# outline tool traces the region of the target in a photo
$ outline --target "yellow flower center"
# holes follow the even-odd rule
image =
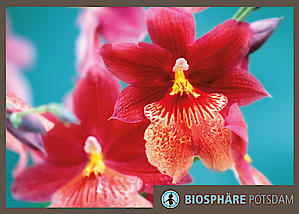
[[[176,60],[176,63],[174,67],[173,68],[173,72],[175,72],[175,76],[174,85],[172,86],[172,90],[170,94],[168,95],[175,95],[179,93],[179,91],[181,96],[182,96],[184,91],[188,96],[190,93],[196,98],[201,95],[199,94],[197,94],[194,89],[192,85],[190,83],[185,77],[184,71],[187,71],[189,68],[189,66],[184,58],[180,58]]]
[[[99,143],[95,137],[89,136],[85,142],[84,149],[85,152],[90,155],[90,160],[89,162],[84,169],[82,173],[83,173],[83,176],[89,177],[92,173],[96,176],[103,173],[105,170],[105,165],[103,160],[102,149]]]

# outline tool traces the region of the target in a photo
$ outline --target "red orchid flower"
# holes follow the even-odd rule
[[[150,122],[146,121],[136,124],[129,124],[115,120],[107,121],[113,111],[113,107],[120,90],[120,84],[110,73],[96,65],[91,68],[78,82],[72,95],[74,113],[80,121],[80,125],[72,124],[67,127],[51,115],[45,116],[55,123],[55,127],[43,138],[45,149],[48,154],[43,163],[33,165],[16,178],[12,186],[12,192],[15,199],[40,202],[51,201],[53,207],[131,207],[152,206],[150,202],[141,196],[139,192],[153,193],[153,185],[171,184],[171,177],[163,175],[147,162],[144,152],[144,146],[143,133]],[[191,175],[187,175],[180,183],[187,183],[192,181]]]
[[[146,34],[145,19],[145,12],[144,8],[138,7],[88,7],[83,9],[78,18],[77,23],[80,28],[80,34],[77,39],[76,44],[76,51],[78,70],[81,73],[86,72],[89,68],[91,66],[102,61],[96,51],[99,50],[102,44],[101,39],[102,38],[107,42],[138,42],[143,40]]]
[[[41,153],[31,149],[19,140],[12,134],[6,129],[6,148],[11,151],[15,153],[19,154],[19,160],[12,173],[13,177],[15,177],[19,175],[24,171],[27,166],[28,162],[28,151],[29,151],[31,155],[34,162],[39,162],[42,156],[43,156]],[[12,108],[8,108],[15,111],[16,110],[27,110],[31,109],[31,106],[29,105],[18,96],[14,93],[9,91],[6,91],[6,103]],[[45,118],[40,115],[37,115],[37,117],[43,125],[46,131],[47,131],[51,130],[54,126],[54,124]],[[32,139],[32,135],[28,135],[29,139],[28,140],[30,141],[35,139]],[[34,141],[33,144],[35,143]]]
[[[146,152],[149,162],[162,171],[174,178],[173,183],[178,182],[188,171],[192,163],[194,156],[198,156],[206,166],[223,171],[233,166],[233,161],[229,152],[231,145],[231,130],[223,128],[224,120],[220,113],[223,108],[236,102],[240,106],[249,104],[263,97],[268,96],[268,94],[258,80],[249,73],[236,67],[248,52],[253,33],[248,23],[244,22],[238,22],[233,19],[226,21],[195,41],[195,23],[193,14],[182,8],[150,8],[147,12],[147,27],[150,38],[154,44],[140,43],[136,44],[124,43],[104,44],[99,53],[102,57],[107,68],[113,75],[130,85],[124,89],[116,102],[112,118],[131,123],[138,122],[148,118],[152,122],[145,132],[146,146]]]

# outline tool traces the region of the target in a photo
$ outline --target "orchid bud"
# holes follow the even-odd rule
[[[251,46],[249,51],[249,55],[258,49],[266,42],[276,29],[282,20],[284,18],[268,18],[270,19],[265,19],[256,21],[250,24],[254,34],[252,39],[251,42]]]
[[[43,125],[37,117],[36,115],[32,114],[27,114],[23,116],[22,115],[22,120],[19,126],[19,128],[27,131],[36,132],[44,134],[46,133],[46,131]]]
[[[16,138],[24,144],[29,147],[33,149],[41,151],[45,156],[46,153],[41,135],[40,133],[36,132],[32,132],[24,129],[21,125],[17,128],[14,127],[9,118],[6,118],[6,129]]]

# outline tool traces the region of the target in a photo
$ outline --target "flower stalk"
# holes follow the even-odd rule
[[[78,124],[79,122],[79,120],[70,112],[63,107],[63,105],[55,103],[51,103],[47,105],[44,105],[34,108],[17,112],[14,112],[10,114],[7,114],[6,117],[8,117],[15,128],[19,128],[18,127],[22,121],[22,117],[23,117],[28,114],[37,114],[49,112],[56,116],[62,121],[66,123],[74,123]]]
[[[256,9],[256,7],[241,7],[234,15],[232,18],[237,20],[239,22],[243,21],[252,11]]]

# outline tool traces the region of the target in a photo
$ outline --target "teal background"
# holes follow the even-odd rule
[[[278,28],[264,46],[250,56],[250,71],[264,86],[273,98],[264,98],[250,105],[240,108],[248,125],[249,142],[248,153],[253,161],[252,165],[265,174],[274,185],[294,185],[294,90],[294,65],[293,61],[294,45],[294,31],[293,22],[294,16],[292,7],[265,7],[252,12],[244,21],[252,22],[261,19],[284,16],[284,19]],[[75,63],[75,40],[79,33],[79,29],[75,25],[76,18],[80,9],[63,7],[8,7],[7,11],[11,19],[14,32],[31,40],[35,45],[38,57],[34,67],[29,71],[25,73],[32,87],[34,102],[34,106],[40,105],[52,102],[60,102],[66,93],[70,91],[74,85],[76,76]],[[196,31],[197,39],[219,24],[232,17],[238,8],[230,7],[210,8],[195,15],[196,21]],[[199,161],[193,164],[189,172],[194,178],[194,184],[203,185],[238,185],[231,169],[225,172],[215,172],[208,169]],[[6,150],[6,207],[21,207],[44,206],[48,204],[35,204],[17,201],[12,198],[10,188],[12,181],[11,172],[18,159],[18,155]],[[148,35],[144,41],[150,42]]]

